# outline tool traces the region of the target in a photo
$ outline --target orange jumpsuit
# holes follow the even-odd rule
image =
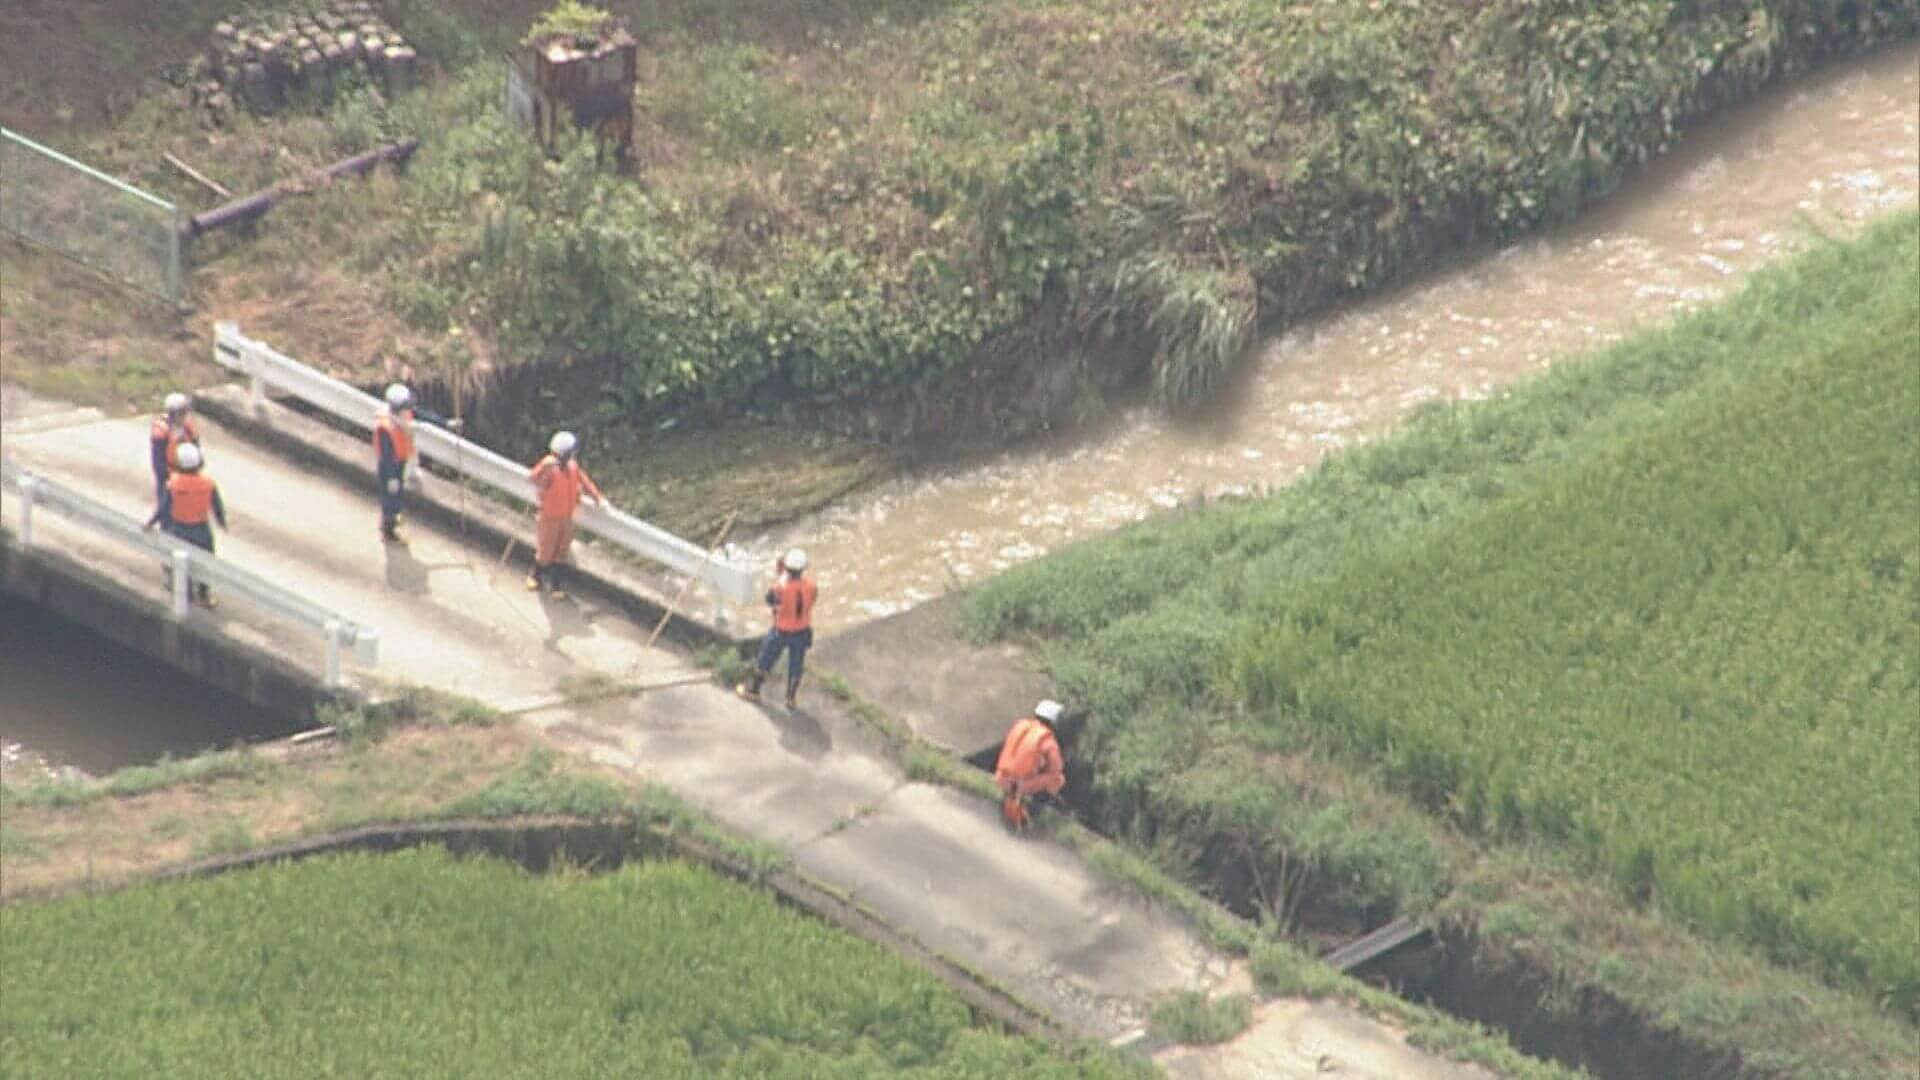
[[[577,460],[570,458],[563,462],[555,455],[547,454],[529,470],[529,475],[540,494],[541,502],[537,520],[536,564],[544,568],[566,559],[573,533],[573,516],[584,492],[599,502],[605,498]]]
[[[1037,717],[1028,716],[1017,721],[1009,731],[996,764],[995,778],[1004,795],[1003,815],[1010,825],[1024,825],[1029,820],[1024,801],[1033,794],[1058,794],[1065,786],[1064,758],[1053,730]]]

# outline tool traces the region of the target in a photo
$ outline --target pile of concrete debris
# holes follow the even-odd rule
[[[390,97],[410,89],[418,79],[419,57],[398,31],[384,21],[369,0],[303,0],[290,9],[276,12],[238,15],[215,25],[210,49],[193,62],[189,83],[191,103],[217,125],[238,107],[258,115],[274,112],[304,94],[323,100],[344,82],[355,80],[381,89]]]

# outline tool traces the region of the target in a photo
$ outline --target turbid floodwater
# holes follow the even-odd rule
[[[1130,408],[1093,430],[894,481],[745,545],[759,559],[795,542],[809,548],[823,592],[819,623],[828,631],[896,612],[1079,538],[1103,532],[1193,499],[1235,494],[1286,483],[1330,452],[1381,433],[1422,403],[1478,398],[1580,351],[1725,293],[1753,268],[1815,238],[1914,203],[1920,181],[1920,48],[1907,43],[1781,88],[1688,133],[1675,153],[1653,164],[1576,222],[1496,250],[1473,253],[1402,286],[1265,340],[1221,402],[1178,420],[1146,406]]]
[[[213,747],[277,738],[314,725],[307,721],[275,715],[20,600],[0,597],[0,772],[28,777],[44,769],[75,769],[95,775],[168,756],[185,757]]]

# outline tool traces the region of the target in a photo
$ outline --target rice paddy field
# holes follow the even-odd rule
[[[1920,506],[1920,218],[1903,213],[1847,243],[1831,242],[1757,276],[1739,295],[1555,370],[1495,401],[1432,409],[1391,439],[1341,455],[1279,494],[1149,523],[1008,573],[972,597],[968,620],[981,636],[1025,638],[1049,657],[1053,674],[1095,711],[1083,752],[1098,766],[1097,802],[1112,827],[1177,816],[1258,830],[1276,780],[1259,762],[1302,757],[1343,763],[1471,836],[1552,846],[1617,885],[1627,899],[1823,980],[1910,1022],[1920,1002]],[[1445,888],[1418,845],[1349,868],[1404,907]]]
[[[0,911],[6,984],[0,1051],[8,1077],[560,1076],[731,1077],[1120,1077],[1134,1067],[1107,1059],[1071,1061],[1036,1043],[979,1027],[950,989],[878,948],[781,906],[769,896],[684,863],[649,862],[599,876],[572,872],[535,877],[499,860],[461,860],[429,847],[390,855],[341,855]]]

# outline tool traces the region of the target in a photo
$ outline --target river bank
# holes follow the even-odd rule
[[[1756,276],[1740,295],[1477,404],[1432,410],[1380,443],[1340,455],[1283,492],[1156,520],[1069,548],[990,581],[966,600],[973,632],[1024,642],[1092,721],[1077,748],[1094,774],[1081,809],[1099,828],[1132,838],[1226,901],[1310,928],[1331,914],[1432,912],[1460,935],[1545,964],[1554,984],[1603,990],[1682,1033],[1737,1052],[1740,1075],[1884,1075],[1912,1068],[1914,974],[1898,943],[1911,933],[1911,790],[1904,761],[1884,758],[1874,780],[1844,746],[1870,732],[1868,756],[1912,742],[1911,615],[1899,565],[1915,510],[1910,458],[1898,464],[1915,343],[1914,247],[1920,221],[1910,212]],[[1839,608],[1786,600],[1798,582],[1854,563],[1865,595]],[[1728,782],[1765,796],[1765,808],[1728,812],[1736,795],[1684,810],[1668,802]],[[1465,541],[1522,546],[1492,560],[1519,576],[1506,582]],[[1881,494],[1839,497],[1845,511],[1808,506],[1852,482]],[[1583,512],[1606,517],[1642,541],[1563,519]],[[1856,844],[1863,805],[1890,832]],[[1813,786],[1801,795],[1756,774],[1773,768]],[[1823,658],[1799,651],[1817,639],[1851,643]],[[1770,452],[1734,428],[1763,423]],[[1551,597],[1578,595],[1593,605],[1576,614]],[[1632,568],[1597,569],[1604,552],[1630,559]],[[1733,506],[1771,515],[1756,532]],[[1750,665],[1772,689],[1751,699]]]
[[[802,513],[901,464],[891,445],[925,436],[977,445],[1006,431],[1084,422],[1114,407],[1106,392],[1144,379],[1183,401],[1221,383],[1259,327],[1283,326],[1334,300],[1368,293],[1443,255],[1561,219],[1667,148],[1687,122],[1814,63],[1913,32],[1902,4],[1772,11],[1743,23],[1691,14],[1644,41],[1658,5],[1636,4],[1539,28],[1566,39],[1560,52],[1518,49],[1501,5],[1296,16],[1219,0],[1194,0],[1190,10],[1143,12],[1103,7],[862,8],[806,29],[746,7],[719,18],[644,17],[649,83],[688,90],[644,94],[644,183],[572,162],[549,177],[497,119],[487,43],[507,30],[498,11],[406,2],[394,11],[448,73],[440,84],[391,104],[350,96],[328,111],[202,132],[155,99],[104,133],[77,132],[61,145],[194,208],[207,197],[156,159],[162,146],[242,190],[283,180],[395,130],[426,131],[427,147],[405,180],[383,176],[283,204],[257,234],[202,244],[188,320],[146,310],[24,249],[0,244],[12,296],[1,315],[9,376],[84,404],[110,399],[140,408],[204,364],[205,320],[228,317],[301,359],[371,385],[403,373],[481,394],[523,363],[542,373],[484,434],[503,450],[532,453],[556,424],[635,435],[605,441],[622,496],[688,532],[705,531],[733,508],[749,523]],[[1126,79],[1076,101],[1047,65],[1094,45]],[[740,116],[765,106],[775,91],[817,103],[765,130],[772,143],[741,142]],[[1434,74],[1427,86],[1387,87],[1356,73],[1395,67]],[[569,232],[587,216],[646,242],[635,252],[600,248],[613,232]],[[868,109],[822,88],[878,82],[889,107]],[[1574,103],[1565,110],[1493,106],[1532,94]],[[941,109],[967,99],[979,123],[955,126]],[[946,71],[954,55],[976,55],[981,71]],[[1269,100],[1294,103],[1270,117],[1251,106]],[[749,454],[775,465],[732,474]],[[98,311],[120,312],[103,334]]]

